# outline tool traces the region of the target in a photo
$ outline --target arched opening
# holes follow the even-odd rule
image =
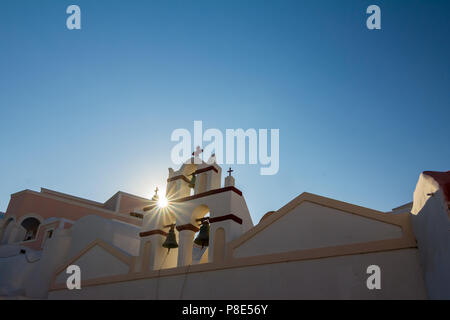
[[[21,225],[25,230],[25,236],[23,240],[24,241],[32,240],[36,237],[40,222],[39,220],[33,217],[29,217],[29,218],[24,219],[21,224]]]

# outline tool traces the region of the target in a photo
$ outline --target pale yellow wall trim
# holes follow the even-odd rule
[[[405,249],[417,247],[414,239],[403,237],[398,239],[394,239],[382,240],[323,248],[302,250],[280,253],[248,257],[228,259],[221,263],[207,263],[188,266],[134,273],[130,273],[123,275],[116,275],[82,281],[82,287],[90,286],[103,285],[113,283],[146,279],[179,275],[190,273],[206,272],[234,268],[238,268],[269,264],[274,264],[295,261],[319,259],[350,255],[361,254]],[[66,289],[65,284],[56,284],[53,280],[50,291]]]

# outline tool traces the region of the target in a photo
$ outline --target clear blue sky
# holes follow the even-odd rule
[[[259,176],[259,166],[244,165],[234,166],[237,186],[243,191],[255,222],[268,210],[276,210],[303,191],[307,191],[384,211],[410,201],[420,172],[426,170],[449,171],[450,67],[450,1],[346,1],[166,0],[162,1],[68,0],[1,0],[0,6],[0,211],[6,210],[10,194],[25,189],[39,190],[40,186],[103,202],[119,190],[150,197],[155,185],[164,187],[170,165],[171,133],[176,128],[192,129],[194,120],[202,120],[205,128],[280,128],[280,170],[276,176]],[[382,31],[370,31],[365,27],[366,9],[371,4],[380,5],[382,12]],[[82,12],[82,31],[66,30],[66,7],[71,4],[80,5]]]

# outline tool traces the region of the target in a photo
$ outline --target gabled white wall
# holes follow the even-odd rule
[[[109,276],[121,274],[125,274],[129,272],[129,266],[101,247],[97,245],[90,249],[78,259],[71,263],[80,267],[82,280],[86,280]],[[63,272],[58,275],[56,279],[56,283],[65,283],[69,275]]]
[[[223,299],[227,300],[270,299],[426,299],[426,293],[417,256],[417,249],[398,250],[301,261],[295,261],[244,267],[149,278],[85,287],[81,290],[59,290],[50,292],[49,299]],[[374,264],[379,265],[382,271],[381,290],[369,290],[365,284],[369,275],[366,272],[368,266]]]
[[[140,228],[133,225],[114,220],[107,219],[94,215],[90,215],[79,219],[71,228],[71,235],[72,239],[68,254],[69,259],[73,257],[95,240],[100,239],[126,252],[131,255],[137,256],[139,253],[139,247],[140,241],[139,234]]]
[[[401,228],[397,226],[320,205],[310,202],[303,202],[290,212],[274,222],[235,249],[234,254],[235,257],[242,257],[309,249],[326,247],[388,239],[400,238],[402,234]]]

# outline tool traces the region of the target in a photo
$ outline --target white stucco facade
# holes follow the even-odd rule
[[[103,205],[83,200],[83,206],[102,206],[101,214],[88,214],[70,221],[64,216],[44,219],[35,234],[37,238],[25,242],[11,241],[14,228],[19,229],[13,214],[0,220],[0,234],[8,243],[0,246],[0,295],[45,299],[429,299],[448,299],[450,290],[449,268],[450,264],[448,200],[440,182],[421,176],[414,194],[414,202],[386,213],[304,192],[277,211],[267,213],[257,224],[252,220],[243,193],[234,187],[234,177],[228,177],[222,188],[219,180],[221,168],[213,162],[183,165],[178,171],[170,169],[166,194],[169,198],[169,207],[159,207],[155,201],[136,206],[129,214],[133,218],[125,219],[126,214],[104,216],[104,210],[119,210],[121,205],[114,196]],[[66,271],[71,264],[81,268],[81,290],[67,290],[66,281],[70,275]],[[209,243],[204,249],[193,243],[201,223],[209,223]],[[366,285],[369,277],[368,268],[374,265],[380,268],[381,287],[373,290]],[[170,250],[164,246],[171,229],[174,234],[175,245]],[[131,198],[123,201],[129,208],[136,200]]]

